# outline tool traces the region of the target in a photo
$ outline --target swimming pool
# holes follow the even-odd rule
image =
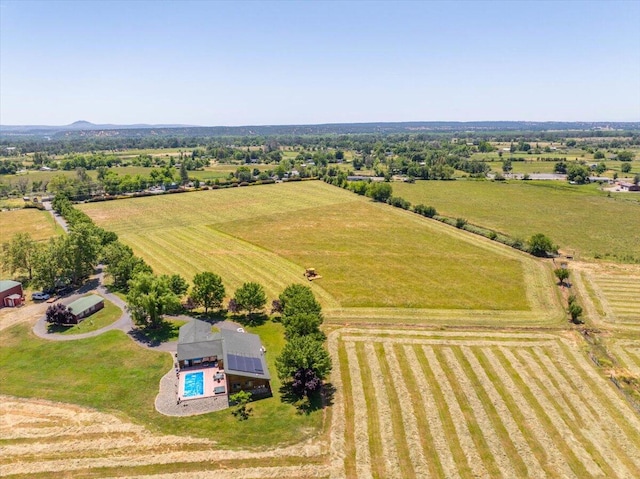
[[[186,374],[184,378],[184,384],[183,397],[186,398],[195,396],[199,396],[204,394],[204,374],[201,370],[197,372],[191,373]]]

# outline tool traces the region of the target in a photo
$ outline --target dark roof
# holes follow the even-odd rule
[[[216,356],[223,357],[222,342],[222,337],[218,334],[212,332],[211,328],[211,324],[200,320],[195,319],[180,327],[177,349],[178,360],[197,359],[205,357]]]
[[[185,360],[216,356],[219,358],[223,358],[223,351],[222,340],[219,335],[215,335],[209,340],[200,342],[184,343],[178,343],[177,348],[177,356],[178,360]]]
[[[231,330],[222,329],[221,334],[223,339],[224,363],[225,373],[239,376],[264,379],[269,380],[270,376],[266,362],[265,354],[259,336],[251,333],[242,333]]]
[[[179,332],[179,343],[190,343],[206,341],[211,339],[214,334],[211,329],[211,324],[200,320],[194,319],[181,326]]]
[[[10,280],[1,280],[0,283],[0,292],[3,292],[8,290],[16,286],[22,285],[19,282]]]
[[[81,314],[89,309],[94,306],[104,301],[102,297],[94,294],[78,299],[67,306],[70,312],[76,316]]]
[[[216,356],[223,359],[225,373],[239,376],[264,379],[269,380],[270,378],[261,341],[258,335],[247,333],[241,333],[223,328],[220,333],[212,333],[210,324],[200,320],[192,320],[180,328],[177,350],[177,357],[179,361],[207,357]]]

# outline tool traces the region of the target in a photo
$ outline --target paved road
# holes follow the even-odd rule
[[[102,265],[98,265],[98,273],[93,281],[97,281],[98,285],[96,289],[98,294],[103,297],[112,302],[122,310],[122,314],[120,318],[112,324],[97,330],[85,333],[72,335],[50,334],[47,330],[47,324],[44,317],[38,320],[33,328],[33,332],[39,337],[50,340],[59,341],[65,341],[88,338],[97,336],[107,331],[117,329],[129,334],[133,327],[133,323],[129,314],[126,308],[126,303],[114,294],[108,292],[103,284],[104,274]],[[63,301],[67,304],[81,297],[87,292],[86,288],[80,288],[79,292],[68,297]]]
[[[41,338],[54,341],[69,341],[94,337],[111,330],[119,330],[125,333],[137,344],[145,348],[173,353],[177,352],[177,341],[158,343],[149,343],[144,336],[137,333],[125,302],[118,296],[109,292],[104,286],[104,277],[103,264],[97,267],[98,273],[84,286],[79,289],[77,293],[64,298],[64,303],[67,304],[81,297],[88,292],[95,289],[99,295],[110,301],[122,310],[122,315],[118,320],[107,326],[91,332],[69,335],[63,335],[48,332],[48,326],[44,316],[37,321],[33,328],[34,334]],[[220,328],[236,330],[242,325],[231,321],[223,321],[215,324]],[[174,318],[186,321],[192,321],[192,317],[182,315]]]
[[[46,211],[49,211],[52,215],[54,219],[61,227],[64,231],[68,233],[69,230],[68,225],[65,219],[54,211],[52,207],[51,202],[44,202],[42,203]]]

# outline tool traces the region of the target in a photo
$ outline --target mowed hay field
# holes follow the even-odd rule
[[[575,338],[543,333],[383,330],[344,329],[331,334],[330,347],[339,364],[332,379],[341,394],[335,404],[332,434],[333,466],[347,477],[411,478],[416,477],[471,477],[494,478],[592,477],[625,478],[638,477],[640,470],[640,418],[610,383],[597,372],[581,351]]]
[[[544,233],[563,249],[574,250],[579,257],[590,258],[598,256],[624,259],[624,255],[630,255],[640,260],[640,242],[638,238],[638,224],[640,220],[640,202],[625,200],[640,197],[633,193],[611,198],[596,190],[593,185],[579,187],[558,182],[522,182],[456,181],[451,182],[419,181],[414,184],[393,183],[394,195],[402,197],[414,204],[432,205],[443,215],[465,218],[472,223],[493,229],[526,240],[533,234]]]
[[[276,477],[281,478],[304,478],[328,477],[325,444],[305,444],[286,448],[257,451],[221,449],[213,439],[155,434],[143,427],[123,420],[116,416],[73,405],[39,400],[28,400],[0,396],[0,413],[3,419],[0,423],[0,476],[4,477],[36,479],[118,477],[122,478],[145,477],[156,477],[181,479],[213,477],[223,479]]]
[[[38,241],[47,239],[61,233],[61,229],[56,224],[50,213],[31,208],[0,212],[0,243],[8,241],[17,233],[29,233],[34,240]]]
[[[640,323],[640,276],[636,276],[628,275],[622,276],[607,274],[595,274],[590,276],[592,288],[596,291],[597,296],[605,312],[606,319],[610,321],[625,323]]]
[[[535,261],[522,254],[407,212],[376,203],[343,190],[315,181],[210,191],[89,204],[80,206],[99,225],[115,232],[159,273],[179,273],[190,279],[199,271],[208,270],[220,273],[230,293],[246,280],[262,282],[270,298],[275,298],[288,283],[299,282],[309,284],[302,276],[305,267],[315,267],[324,278],[311,285],[325,307],[385,307],[498,310],[530,310],[534,294],[526,290],[526,283],[546,287],[553,283]]]

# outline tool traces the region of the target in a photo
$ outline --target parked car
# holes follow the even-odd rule
[[[32,293],[32,300],[48,300],[50,297],[50,295],[44,292],[39,291],[41,292],[36,292]]]

